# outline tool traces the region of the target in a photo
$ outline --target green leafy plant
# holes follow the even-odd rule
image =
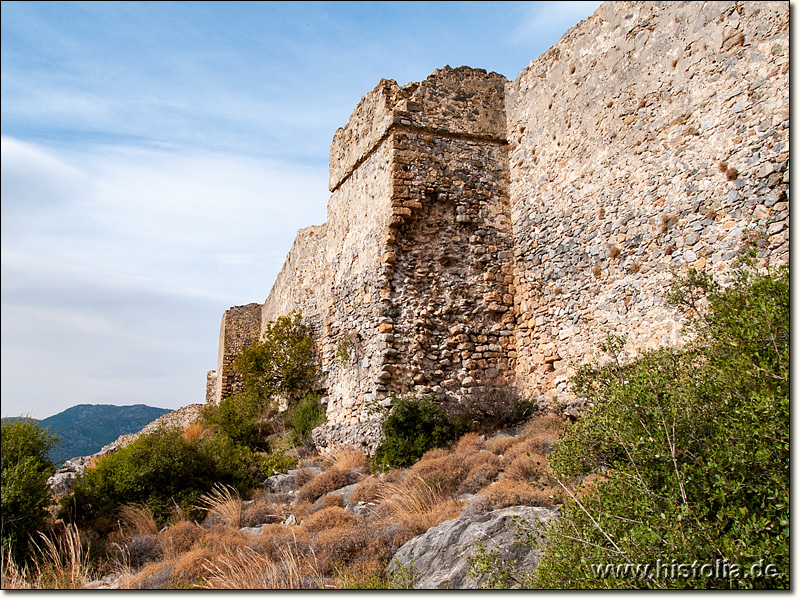
[[[299,311],[295,311],[291,315],[278,318],[265,326],[261,343],[246,349],[235,359],[235,367],[242,377],[248,392],[253,395],[261,405],[274,402],[279,398],[285,399],[291,406],[309,392],[315,373],[313,349],[313,341]]]
[[[336,348],[336,357],[341,364],[345,364],[351,360],[355,347],[355,343],[352,335],[346,333],[338,338]]]
[[[534,402],[524,399],[513,387],[499,387],[473,393],[460,405],[452,418],[462,423],[462,428],[466,427],[482,433],[490,433],[519,423],[532,416],[534,411]]]
[[[0,426],[0,453],[2,468],[0,527],[3,554],[10,552],[17,557],[26,554],[31,534],[43,528],[46,514],[45,509],[50,502],[50,490],[46,480],[54,473],[54,465],[48,455],[57,442],[57,438],[41,428],[32,419],[23,418],[15,420],[4,420]]]
[[[258,484],[264,475],[259,457],[246,448],[221,435],[192,440],[186,439],[178,430],[162,430],[140,437],[131,444],[104,458],[93,468],[88,469],[78,481],[72,495],[61,502],[80,520],[89,521],[111,517],[122,504],[135,502],[147,505],[153,512],[158,522],[163,525],[175,505],[189,512],[202,494],[209,492],[215,484],[229,485],[241,490],[249,489]]]
[[[743,265],[728,288],[720,288],[709,275],[694,271],[674,282],[670,299],[688,315],[694,340],[680,349],[665,348],[645,353],[629,363],[621,358],[621,339],[611,340],[606,348],[614,358],[608,364],[584,366],[573,381],[578,394],[588,397],[595,406],[558,442],[549,460],[570,500],[564,507],[562,520],[551,530],[550,545],[537,573],[537,584],[547,587],[615,587],[756,588],[789,587],[789,268],[758,274]],[[773,565],[772,577],[707,576],[709,572],[687,571],[678,577],[665,566],[676,564],[740,565],[743,571],[762,560]],[[569,485],[569,478],[599,472],[601,481],[584,490]],[[597,566],[650,564],[651,572],[604,571]],[[654,575],[659,559],[662,570]]]
[[[292,411],[291,418],[293,441],[297,444],[304,444],[309,438],[314,427],[325,421],[326,415],[325,408],[321,406],[318,395],[314,394],[307,394]]]
[[[429,449],[444,445],[456,439],[462,431],[457,428],[444,410],[433,403],[433,396],[429,395],[418,399],[413,397],[393,398],[392,410],[383,423],[384,438],[377,450],[372,462],[373,468],[380,469],[411,466]]]
[[[235,444],[242,445],[256,451],[270,451],[267,438],[273,431],[272,423],[266,418],[269,407],[254,394],[246,391],[225,398],[218,405],[208,404],[203,407],[202,414],[203,424],[217,433],[228,436]]]

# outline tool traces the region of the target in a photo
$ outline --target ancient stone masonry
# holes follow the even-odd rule
[[[440,401],[459,401],[486,387],[514,383],[527,394],[555,404],[570,400],[568,379],[608,333],[627,333],[633,349],[680,343],[681,317],[663,301],[673,267],[707,269],[723,281],[744,244],[756,240],[762,262],[788,263],[789,217],[789,21],[788,2],[607,2],[510,82],[496,73],[464,67],[439,69],[424,81],[403,86],[385,79],[358,104],[346,126],[335,133],[331,153],[327,223],[301,230],[265,304],[230,309],[223,319],[218,367],[209,374],[209,394],[217,401],[237,389],[231,359],[244,345],[257,339],[262,324],[300,308],[317,339],[327,405],[328,427],[314,436],[320,445],[360,441],[373,448],[380,430],[371,408],[403,393],[435,393]]]
[[[663,301],[673,268],[692,266],[722,276],[747,240],[762,235],[760,256],[775,263],[788,263],[789,189],[789,15],[787,2],[608,2],[521,73],[506,91],[510,152],[512,221],[517,279],[515,303],[519,383],[566,401],[568,378],[607,333],[627,334],[633,349],[680,342],[680,319]]]
[[[217,403],[222,399],[243,390],[243,385],[241,378],[237,376],[233,362],[236,356],[245,348],[258,341],[260,335],[262,306],[254,303],[243,306],[232,307],[226,311],[223,317],[220,332],[217,369],[209,372],[207,376],[206,397],[207,402]]]

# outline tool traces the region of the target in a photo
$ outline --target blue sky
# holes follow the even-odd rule
[[[204,400],[205,371],[215,368],[220,319],[228,306],[264,301],[298,229],[326,219],[328,152],[335,129],[344,125],[360,98],[383,78],[418,82],[443,65],[481,67],[512,79],[572,26],[595,11],[600,2],[3,2],[1,11],[2,237],[2,416],[28,414],[41,419],[79,403],[146,404],[170,409]]]

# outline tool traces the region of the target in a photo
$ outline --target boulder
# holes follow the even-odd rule
[[[481,581],[466,576],[470,560],[475,552],[477,542],[481,542],[487,551],[499,551],[499,557],[505,563],[512,560],[518,561],[516,567],[519,572],[531,572],[536,568],[544,550],[539,546],[530,547],[516,540],[518,519],[523,519],[529,527],[537,526],[543,531],[547,522],[558,517],[558,508],[514,506],[496,510],[485,514],[465,516],[445,522],[410,540],[399,549],[389,567],[389,573],[394,575],[409,574],[415,589],[474,589],[480,587]]]

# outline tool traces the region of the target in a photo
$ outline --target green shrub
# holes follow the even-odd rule
[[[318,395],[314,394],[307,394],[292,411],[291,416],[291,421],[293,433],[293,441],[297,444],[304,444],[309,438],[314,427],[325,421],[326,417],[326,413],[325,408],[321,406]]]
[[[264,476],[266,477],[270,477],[278,473],[285,473],[289,470],[297,467],[297,461],[293,458],[281,452],[277,452],[268,456],[263,462]]]
[[[383,423],[384,439],[378,448],[372,462],[373,468],[382,469],[411,466],[429,449],[445,445],[453,441],[463,432],[451,420],[445,411],[434,403],[432,395],[417,399],[410,397],[393,399],[392,411]]]
[[[0,461],[2,465],[2,480],[0,504],[0,532],[3,554],[10,551],[18,558],[26,552],[30,535],[44,526],[46,514],[45,509],[50,502],[50,490],[46,480],[53,474],[55,466],[48,456],[58,439],[39,427],[32,419],[24,419],[3,421],[0,427]]]
[[[159,523],[163,523],[175,505],[186,511],[190,510],[200,495],[209,492],[216,483],[230,485],[242,491],[254,487],[263,479],[264,473],[259,457],[243,446],[237,445],[226,436],[219,435],[187,441],[178,430],[161,430],[147,436],[142,436],[126,447],[102,459],[96,467],[88,470],[79,479],[72,495],[64,503],[78,519],[86,521],[111,517],[122,503],[144,503],[152,509]]]
[[[208,404],[203,407],[202,414],[202,420],[204,425],[217,433],[227,436],[236,444],[245,446],[255,451],[269,451],[269,445],[266,438],[272,433],[272,424],[265,419],[268,409],[258,397],[248,392],[242,392],[223,399],[218,405]]]
[[[694,271],[673,286],[672,301],[693,314],[694,341],[679,350],[663,349],[647,353],[628,364],[616,359],[603,366],[584,367],[574,380],[578,393],[593,401],[594,407],[557,445],[549,461],[562,482],[573,476],[601,471],[605,480],[565,505],[560,522],[551,530],[550,545],[537,571],[538,584],[550,588],[640,587],[701,588],[758,588],[789,587],[789,270],[784,268],[759,276],[742,268],[731,286],[721,290],[708,276]],[[708,576],[697,565],[737,565],[747,571],[760,561],[772,565],[776,577],[739,578],[729,569],[729,577]],[[624,573],[624,565],[649,564],[653,570],[660,559],[661,571],[655,578]],[[596,565],[623,564],[621,576],[597,576]],[[618,358],[621,342],[613,339],[605,348]],[[668,565],[695,565],[677,570]]]
[[[235,367],[242,377],[248,392],[256,397],[261,404],[273,402],[280,397],[285,399],[292,405],[309,392],[315,373],[313,350],[313,341],[299,311],[295,311],[292,315],[281,317],[265,326],[261,343],[246,349],[235,359]]]

